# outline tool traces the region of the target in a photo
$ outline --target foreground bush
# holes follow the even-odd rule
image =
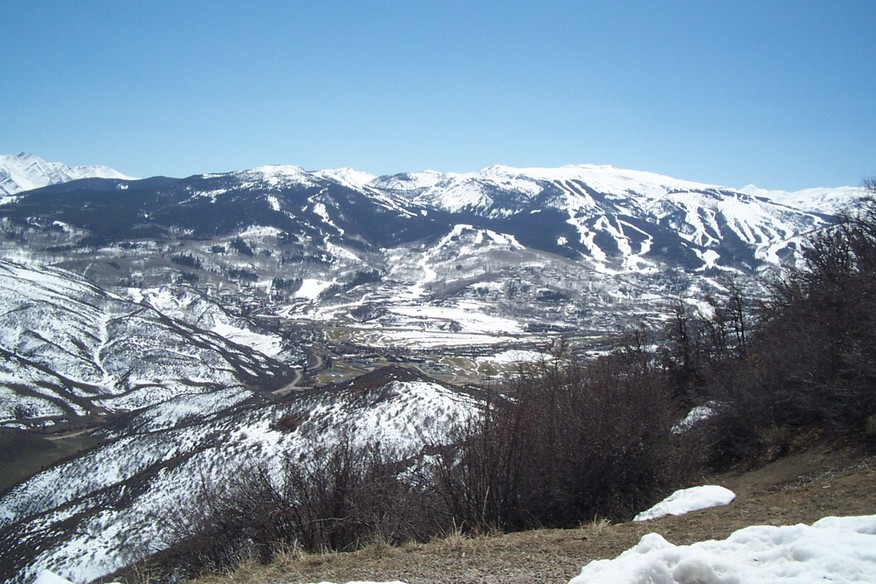
[[[839,437],[865,436],[868,418],[876,413],[876,198],[865,199],[843,217],[842,221],[813,235],[804,246],[805,267],[790,271],[771,283],[768,300],[756,307],[748,303],[729,320],[730,308],[740,303],[738,293],[716,302],[712,315],[676,313],[669,330],[670,343],[665,350],[665,360],[677,393],[692,402],[709,403],[715,412],[704,428],[710,462],[717,467],[779,454],[796,435],[806,432]],[[713,334],[717,332],[745,331],[744,338],[738,334]]]
[[[148,562],[155,579],[170,580],[197,575],[206,569],[221,570],[233,567],[243,559],[270,560],[279,549],[299,549],[315,552],[353,550],[376,540],[394,544],[404,541],[422,539],[427,531],[435,528],[423,499],[414,497],[410,482],[401,478],[404,465],[377,445],[355,446],[349,437],[342,437],[335,445],[316,448],[304,458],[286,458],[273,466],[265,463],[241,469],[233,483],[228,485],[202,484],[199,508],[181,509],[178,517],[166,518],[175,541],[170,550],[157,555]]]
[[[442,450],[432,470],[431,483],[454,520],[471,529],[515,530],[543,526],[564,527],[598,517],[625,519],[648,505],[678,479],[670,429],[675,415],[663,377],[645,351],[624,351],[582,364],[576,360],[561,366],[559,361],[524,369],[516,380],[502,391],[494,390],[484,416],[460,433],[455,447]]]

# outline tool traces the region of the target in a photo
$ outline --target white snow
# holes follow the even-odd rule
[[[86,178],[107,178],[129,180],[133,179],[108,167],[99,165],[70,167],[60,162],[48,162],[34,155],[21,153],[14,155],[0,155],[0,202],[5,203],[15,199],[11,197],[3,197],[3,195],[13,195],[17,193],[50,185]]]
[[[715,414],[715,410],[711,407],[707,406],[696,406],[690,410],[686,416],[672,427],[672,433],[677,434],[682,433],[696,425],[696,424],[709,418]]]
[[[325,290],[335,283],[334,281],[329,281],[314,279],[303,279],[300,289],[296,291],[294,297],[299,298],[304,298],[314,300]]]
[[[868,191],[862,187],[843,186],[828,188],[812,188],[791,192],[779,190],[772,190],[762,189],[754,185],[748,185],[738,190],[741,192],[756,197],[764,198],[791,207],[810,212],[835,212],[847,207],[856,200],[866,195]]]
[[[375,175],[366,172],[344,167],[346,168],[329,169],[314,172],[315,175],[335,181],[344,185],[355,189],[359,189],[369,184],[377,178]]]
[[[694,511],[713,507],[727,505],[735,499],[735,493],[725,487],[714,485],[704,485],[678,490],[649,509],[636,515],[633,521],[646,521],[669,515],[681,515]]]
[[[276,238],[282,236],[282,231],[281,230],[271,226],[251,225],[244,230],[238,233],[237,237],[246,238]],[[273,208],[275,204],[280,205],[275,196],[269,196],[268,199]],[[279,211],[279,208],[274,209]]]
[[[33,584],[74,584],[73,582],[54,573],[48,570],[43,570],[36,579]],[[112,582],[108,584],[121,584],[117,582]]]
[[[479,358],[478,361],[488,363],[510,365],[516,364],[539,363],[553,359],[549,354],[542,352],[530,350],[509,349],[490,356]]]
[[[809,526],[801,524],[790,526],[753,526],[736,531],[725,540],[699,542],[685,546],[675,546],[656,533],[645,535],[636,546],[612,560],[591,561],[569,584],[613,583],[618,584],[771,584],[779,582],[799,584],[813,584],[821,582],[846,583],[873,583],[876,570],[876,515],[857,517],[827,517]]]
[[[187,288],[176,288],[163,287],[157,288],[127,289],[127,295],[132,301],[151,306],[163,314],[216,333],[238,344],[250,347],[272,357],[276,357],[283,351],[283,339],[278,335],[259,332],[251,323],[227,313],[207,298]]]
[[[492,316],[478,311],[479,306],[474,303],[459,302],[457,306],[447,307],[408,305],[390,307],[389,312],[400,315],[418,319],[453,322],[461,326],[461,332],[480,334],[517,334],[522,333],[522,329],[518,321],[496,316]]]

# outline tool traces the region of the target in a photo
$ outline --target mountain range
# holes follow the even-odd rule
[[[813,189],[792,193],[722,187],[607,166],[577,165],[551,169],[496,166],[472,173],[415,172],[378,177],[350,169],[308,171],[296,166],[267,166],[230,173],[133,179],[104,167],[71,168],[23,154],[0,157],[0,396],[0,424],[19,441],[26,435],[58,445],[83,432],[95,439],[90,449],[48,467],[0,494],[0,578],[25,583],[47,566],[77,581],[93,580],[172,544],[172,536],[154,517],[198,503],[190,486],[205,479],[221,485],[247,462],[274,465],[281,455],[302,455],[349,432],[360,441],[375,439],[412,454],[421,451],[424,432],[439,441],[485,406],[473,382],[511,374],[520,361],[549,359],[551,342],[563,336],[577,352],[602,351],[613,335],[644,322],[660,325],[673,301],[706,307],[705,297],[739,285],[754,298],[762,289],[760,275],[799,263],[804,238],[836,221],[837,213],[865,192],[859,188]]]
[[[130,179],[132,178],[106,166],[98,165],[93,165],[70,167],[60,162],[48,162],[36,156],[24,153],[13,155],[0,155],[0,203],[11,199],[10,195],[14,195],[20,192],[55,184],[86,178],[99,178]]]

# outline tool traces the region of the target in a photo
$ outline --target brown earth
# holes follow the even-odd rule
[[[633,522],[611,525],[600,521],[571,530],[544,530],[470,538],[452,536],[427,544],[412,544],[398,548],[377,544],[355,553],[321,554],[283,553],[269,567],[245,562],[234,573],[201,578],[199,584],[340,582],[359,580],[383,581],[401,580],[409,584],[468,584],[565,583],[578,574],[582,566],[595,559],[611,558],[632,547],[647,533],[657,532],[673,543],[680,545],[708,539],[724,539],[735,530],[751,525],[783,525],[813,522],[827,515],[876,515],[876,457],[872,449],[820,445],[786,456],[755,470],[738,470],[704,478],[698,484],[720,484],[734,491],[738,496],[730,505],[642,523]]]

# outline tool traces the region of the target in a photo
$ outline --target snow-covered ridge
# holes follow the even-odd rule
[[[0,155],[0,205],[4,202],[4,196],[13,195],[21,192],[46,186],[86,178],[104,178],[126,180],[132,180],[132,178],[106,166],[94,165],[70,167],[60,162],[48,162],[34,155],[23,153],[9,155]]]
[[[750,185],[741,189],[675,178],[651,172],[618,168],[611,165],[574,164],[554,168],[544,167],[515,167],[496,165],[475,172],[461,173],[446,173],[427,171],[378,177],[370,185],[384,189],[407,192],[421,199],[442,202],[444,207],[452,210],[475,203],[484,196],[484,191],[490,187],[536,195],[543,191],[546,183],[580,182],[601,193],[620,196],[633,194],[658,200],[670,193],[690,191],[717,191],[738,193],[767,199],[807,211],[829,211],[865,193],[865,188],[847,186],[807,189],[795,192],[769,191]]]
[[[812,211],[821,202],[835,202],[864,194],[865,188],[848,186],[810,188],[798,191],[767,190],[750,185],[737,189],[719,185],[680,179],[652,172],[619,168],[612,165],[586,164],[571,164],[558,167],[514,167],[498,164],[473,172],[447,172],[428,170],[380,176],[346,167],[334,169],[306,170],[301,166],[286,164],[272,164],[228,173],[276,185],[313,183],[317,179],[329,180],[357,189],[368,186],[380,189],[423,193],[424,190],[454,188],[459,184],[475,182],[505,186],[518,186],[523,190],[535,190],[533,184],[542,181],[581,181],[602,192],[616,194],[633,192],[655,194],[683,190],[717,190],[732,191],[765,198]],[[106,178],[128,180],[134,179],[106,166],[94,165],[70,167],[60,162],[49,162],[30,153],[0,155],[0,194],[9,194],[83,178]],[[204,174],[205,178],[220,174]]]
[[[177,397],[172,404],[162,403],[139,411],[127,420],[123,435],[77,459],[53,466],[7,492],[0,503],[0,550],[7,546],[17,564],[6,567],[14,583],[29,584],[46,568],[76,582],[90,581],[121,568],[147,553],[166,548],[175,538],[169,523],[153,520],[199,503],[199,489],[192,487],[206,481],[219,489],[232,482],[233,474],[260,464],[281,474],[283,461],[310,455],[321,446],[330,447],[345,435],[359,445],[378,442],[404,459],[419,453],[424,435],[440,440],[479,412],[477,399],[397,367],[376,372],[362,383],[354,382],[258,406],[241,404],[246,391],[222,391]],[[26,561],[16,558],[19,551],[29,544],[39,551]],[[297,420],[294,424],[281,424],[281,420]]]
[[[266,185],[277,188],[300,185],[305,186],[313,186],[325,181],[334,182],[353,189],[361,189],[371,183],[376,179],[375,175],[350,168],[329,169],[310,171],[296,165],[265,165],[256,168],[229,173],[245,182]],[[202,175],[206,178],[220,176],[215,174]]]
[[[255,168],[231,173],[246,184],[263,185],[280,188],[293,185],[299,185],[310,186],[315,184],[314,177],[300,166],[290,165],[266,165]],[[203,175],[207,177],[220,176],[222,175]]]
[[[791,192],[779,190],[772,190],[762,189],[754,185],[748,185],[738,190],[741,192],[756,197],[764,198],[780,204],[810,212],[837,212],[847,207],[850,202],[865,196],[867,192],[865,188],[846,186],[828,188],[824,187],[807,189]]]
[[[350,168],[346,168],[331,169],[316,171],[314,174],[330,180],[333,180],[351,188],[360,189],[372,183],[377,177],[371,173],[360,171]]]
[[[5,356],[0,362],[0,424],[29,424],[52,423],[95,412],[137,409],[183,395],[264,382],[266,387],[283,385],[289,369],[258,349],[277,355],[283,350],[281,341],[246,327],[199,298],[177,298],[175,304],[160,294],[139,293],[143,303],[131,302],[98,287],[78,275],[55,268],[33,268],[0,259],[0,351]],[[158,312],[153,305],[171,309],[176,316],[198,320],[193,326]],[[223,335],[229,335],[242,344],[231,344]]]

